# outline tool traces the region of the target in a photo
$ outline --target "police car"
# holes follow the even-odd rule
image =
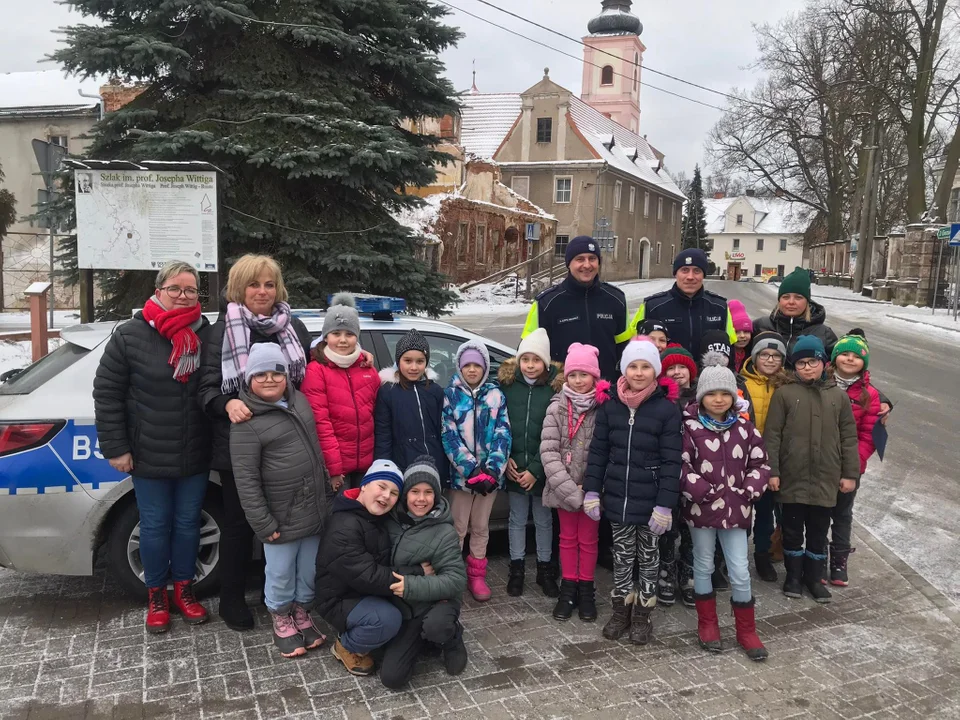
[[[145,597],[139,547],[139,519],[130,476],[114,470],[100,453],[94,421],[93,381],[105,344],[118,323],[92,323],[61,330],[62,346],[0,385],[0,566],[20,571],[90,576],[99,550],[105,547],[108,568],[127,591]],[[426,336],[431,348],[430,364],[445,386],[455,370],[456,349],[467,339],[482,341],[490,352],[492,378],[503,361],[514,355],[515,350],[441,321],[384,313],[384,303],[360,297],[357,304],[361,314],[361,347],[373,353],[379,368],[392,366],[396,344],[408,329],[415,327]],[[208,594],[216,590],[222,505],[218,476],[214,471],[204,507],[197,570],[197,593]],[[295,311],[315,337],[322,330],[324,311]]]

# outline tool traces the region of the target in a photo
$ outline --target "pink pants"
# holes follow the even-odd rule
[[[559,526],[559,553],[563,580],[582,581],[593,581],[598,557],[598,544],[599,522],[591,520],[582,510],[571,512],[558,508]]]
[[[485,559],[489,535],[489,520],[497,494],[496,490],[485,496],[468,491],[451,490],[450,494],[451,512],[453,516],[454,524],[462,547],[466,535],[470,533],[470,554],[477,559]]]

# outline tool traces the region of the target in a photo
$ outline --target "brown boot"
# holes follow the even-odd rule
[[[646,645],[653,639],[653,627],[651,615],[655,605],[651,606],[645,606],[635,605],[633,612],[632,624],[630,630],[630,639],[634,644],[641,645]]]
[[[332,655],[342,662],[348,672],[354,675],[363,676],[371,675],[374,671],[374,662],[372,658],[369,654],[364,654],[352,653],[343,646],[338,638],[332,647]]]
[[[774,531],[771,537],[771,557],[773,562],[778,563],[783,562],[784,557],[783,556],[782,531],[780,527],[777,527]]]
[[[612,598],[613,615],[604,626],[602,630],[603,637],[610,640],[618,640],[630,629],[631,623],[631,613],[633,598],[632,594],[626,598]]]

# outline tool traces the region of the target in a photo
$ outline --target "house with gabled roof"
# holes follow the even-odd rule
[[[585,43],[582,97],[550,80],[548,68],[539,82],[521,93],[482,94],[475,87],[462,99],[461,142],[466,154],[491,159],[501,168],[501,181],[558,219],[555,256],[562,259],[569,240],[579,234],[597,237],[603,249],[602,275],[607,281],[671,276],[672,261],[680,246],[682,207],[686,197],[664,168],[664,156],[640,134],[640,77],[644,47],[638,36],[643,29],[628,0],[604,0],[601,13],[590,21]]]

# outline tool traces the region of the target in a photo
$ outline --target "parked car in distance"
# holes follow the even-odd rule
[[[107,340],[119,323],[109,322],[73,326],[61,330],[62,346],[0,384],[0,566],[20,571],[91,576],[98,551],[105,547],[109,570],[128,592],[145,597],[139,547],[139,518],[130,477],[113,469],[100,453],[94,421],[93,380]],[[361,347],[373,353],[379,368],[392,366],[396,344],[406,331],[415,327],[425,335],[431,346],[430,364],[444,386],[454,373],[456,350],[467,339],[483,341],[490,353],[492,377],[504,360],[516,354],[514,349],[440,321],[410,316],[396,316],[388,320],[361,316]],[[204,595],[216,591],[222,504],[218,475],[213,471],[202,515],[201,544],[197,565],[197,592]],[[295,311],[315,337],[322,330],[324,311]],[[500,497],[494,511],[493,528],[505,527],[508,514],[507,497]]]

